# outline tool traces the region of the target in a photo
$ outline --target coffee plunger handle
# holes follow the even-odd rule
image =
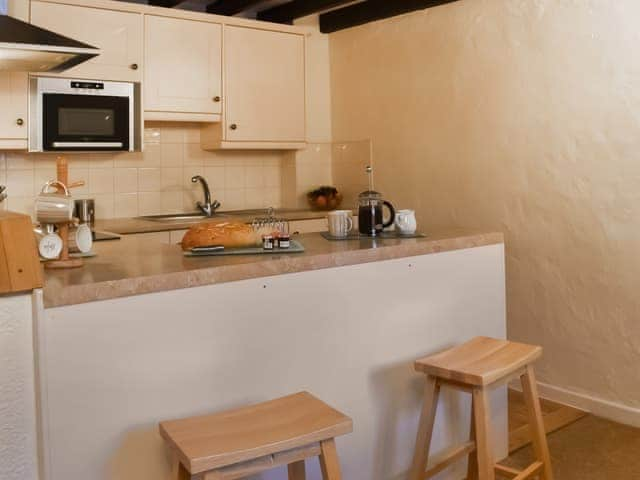
[[[389,227],[394,224],[395,219],[396,215],[395,209],[391,203],[387,201],[383,201],[382,203],[389,209],[390,213],[390,217],[388,221],[383,224],[383,229]]]

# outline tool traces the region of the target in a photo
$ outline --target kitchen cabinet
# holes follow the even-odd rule
[[[243,149],[265,148],[274,149],[288,149],[305,148],[305,40],[304,35],[225,25],[224,30],[224,72],[223,123],[203,128],[202,143],[204,149],[230,148]]]
[[[28,78],[26,73],[16,72],[4,72],[0,74],[0,149],[26,149],[28,132],[27,124],[28,114]]]
[[[63,77],[140,82],[142,78],[143,46],[143,15],[138,13],[36,1],[31,1],[31,23],[102,49],[100,55],[62,73]]]
[[[220,24],[148,15],[145,18],[145,119],[151,120],[220,121],[222,94],[221,88],[222,78],[222,28]]]

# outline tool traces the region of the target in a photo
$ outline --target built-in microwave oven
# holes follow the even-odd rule
[[[30,131],[29,150],[38,152],[59,151],[133,151],[138,147],[139,129],[137,95],[138,86],[134,83],[42,77],[30,77]]]

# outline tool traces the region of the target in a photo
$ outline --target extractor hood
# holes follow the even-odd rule
[[[6,15],[6,11],[2,12],[3,0],[0,0],[0,72],[7,71],[38,72],[60,72],[79,64],[96,56],[100,53],[98,49],[86,44],[38,27]]]

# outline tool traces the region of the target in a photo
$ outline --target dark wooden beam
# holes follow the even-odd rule
[[[292,23],[295,19],[344,5],[348,3],[352,3],[355,0],[294,0],[259,12],[257,18],[261,20],[279,23]]]
[[[164,7],[168,8],[172,8],[178,5],[184,1],[185,0],[148,0],[148,4],[152,6]]]
[[[207,5],[206,10],[208,13],[231,16],[242,12],[250,7],[259,3],[264,0],[217,0]]]
[[[415,11],[455,2],[460,0],[366,0],[366,1],[342,8],[325,13],[320,15],[320,30],[324,33],[329,33],[383,19]]]

